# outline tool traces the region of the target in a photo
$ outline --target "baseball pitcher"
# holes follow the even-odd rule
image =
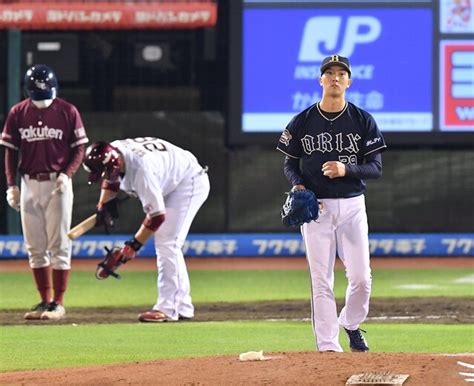
[[[371,274],[369,258],[368,226],[364,194],[366,187],[365,180],[379,178],[382,174],[382,161],[381,152],[387,147],[374,119],[370,114],[345,100],[345,93],[352,83],[349,59],[338,55],[332,55],[324,59],[321,66],[320,84],[323,89],[322,99],[294,117],[281,135],[277,148],[286,155],[284,163],[284,173],[294,190],[309,190],[314,192],[319,203],[319,215],[314,221],[308,216],[302,218],[301,230],[305,244],[312,285],[312,323],[318,351],[343,351],[339,342],[339,329],[344,327],[352,351],[368,352],[369,347],[359,327],[368,314],[371,285]],[[334,269],[336,253],[345,267],[348,285],[344,307],[338,316],[333,292],[334,282]]]

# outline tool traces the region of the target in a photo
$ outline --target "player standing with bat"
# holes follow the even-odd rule
[[[81,117],[75,106],[57,96],[58,86],[57,77],[51,68],[40,63],[28,69],[24,78],[24,86],[28,98],[14,105],[9,112],[4,127],[0,144],[5,146],[5,169],[7,184],[7,202],[14,209],[20,211],[24,238],[29,260],[41,301],[24,315],[25,319],[60,320],[66,315],[63,301],[71,265],[71,242],[67,236],[71,224],[73,200],[73,190],[71,178],[80,166],[84,152],[84,145],[88,140]],[[17,171],[21,176],[21,190],[16,181]],[[51,286],[54,293],[51,297]]]
[[[206,168],[202,167],[192,153],[161,139],[150,137],[111,141],[111,143],[97,142],[86,148],[83,166],[89,173],[89,183],[101,181],[101,191],[97,207],[97,219],[110,218],[107,207],[121,190],[140,200],[145,214],[142,224],[134,235],[121,249],[109,252],[106,262],[100,264],[96,273],[97,278],[102,279],[115,274],[114,270],[121,264],[134,258],[144,243],[153,236],[157,258],[158,274],[157,286],[158,290],[157,302],[150,311],[139,314],[139,322],[165,322],[191,319],[194,315],[194,308],[190,294],[190,284],[182,249],[193,220],[198,211],[209,195],[210,186]]]
[[[381,152],[387,147],[374,119],[370,114],[344,99],[346,90],[352,83],[350,63],[347,58],[337,55],[324,58],[321,67],[320,85],[323,89],[322,99],[294,117],[281,135],[277,148],[286,155],[284,163],[284,173],[294,190],[308,189],[314,192],[321,206],[318,220],[305,223],[301,226],[311,278],[312,294],[312,325],[319,351],[343,351],[339,342],[339,328],[343,327],[348,337],[351,350],[362,352],[370,350],[359,327],[368,314],[371,289],[371,272],[369,258],[368,226],[364,194],[366,188],[365,179],[379,178],[382,174],[382,161]],[[333,291],[334,283],[334,269],[336,253],[344,265],[348,282],[345,304],[338,317]]]

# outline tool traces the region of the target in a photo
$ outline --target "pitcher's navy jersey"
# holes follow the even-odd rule
[[[335,178],[331,179],[323,175],[321,170],[324,163],[328,161],[339,161],[346,164],[356,165],[364,163],[364,157],[369,154],[383,151],[386,147],[385,141],[374,119],[370,114],[348,101],[343,111],[331,120],[328,113],[320,111],[318,104],[314,104],[294,117],[289,123],[280,137],[277,149],[292,158],[298,158],[302,160],[302,174],[304,186],[314,192],[318,198],[346,198],[360,195],[365,192],[365,181],[354,177]]]

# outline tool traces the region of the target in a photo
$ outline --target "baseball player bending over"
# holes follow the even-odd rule
[[[139,314],[138,319],[142,322],[159,322],[188,320],[194,317],[194,308],[190,294],[190,283],[182,249],[193,220],[199,209],[208,197],[210,188],[207,170],[202,167],[192,153],[161,139],[148,137],[112,141],[111,143],[97,142],[86,148],[83,166],[89,173],[89,184],[102,180],[100,197],[97,206],[100,218],[103,214],[103,205],[116,197],[120,189],[137,198],[141,201],[145,217],[140,227],[131,240],[125,243],[121,251],[124,261],[134,258],[137,252],[148,239],[153,235],[157,258],[158,274],[157,286],[158,290],[157,302],[150,311]]]
[[[352,84],[349,60],[337,54],[324,59],[321,66],[320,84],[323,89],[322,99],[294,117],[281,135],[277,148],[286,155],[284,163],[284,174],[293,186],[293,190],[308,189],[314,192],[320,203],[319,218],[301,226],[311,278],[312,294],[312,323],[318,350],[339,352],[343,351],[339,342],[339,327],[343,327],[348,336],[351,351],[370,351],[359,327],[368,314],[371,289],[371,275],[369,255],[368,226],[364,195],[366,185],[364,180],[379,178],[382,174],[382,160],[381,153],[386,147],[383,137],[370,114],[345,100],[345,91]],[[344,265],[348,282],[345,304],[338,317],[333,291],[334,281],[334,269],[336,253]]]
[[[65,316],[63,298],[67,287],[69,271],[71,267],[71,242],[67,236],[71,223],[73,202],[73,190],[71,178],[80,166],[84,153],[84,145],[88,140],[79,112],[74,106],[61,98],[57,98],[58,80],[52,69],[39,63],[26,71],[24,85],[28,98],[14,105],[7,116],[0,143],[6,147],[5,156],[5,169],[7,184],[7,201],[10,206],[21,213],[22,230],[31,268],[41,300],[31,311],[25,314],[25,319],[58,320]],[[17,169],[21,176],[21,190],[16,184]],[[54,294],[51,298],[51,280]]]

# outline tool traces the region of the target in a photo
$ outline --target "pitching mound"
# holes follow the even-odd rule
[[[0,384],[57,384],[98,385],[127,384],[139,385],[148,384],[173,385],[287,385],[291,384],[306,385],[344,385],[349,377],[354,374],[373,372],[379,373],[386,372],[410,375],[404,384],[409,386],[460,385],[466,385],[465,377],[460,372],[474,372],[457,362],[474,363],[474,355],[469,354],[447,355],[438,354],[330,353],[307,352],[283,353],[264,353],[273,359],[262,361],[240,362],[237,356],[206,357],[142,362],[124,365],[94,366],[85,368],[59,369],[39,371],[26,371],[0,374]]]

